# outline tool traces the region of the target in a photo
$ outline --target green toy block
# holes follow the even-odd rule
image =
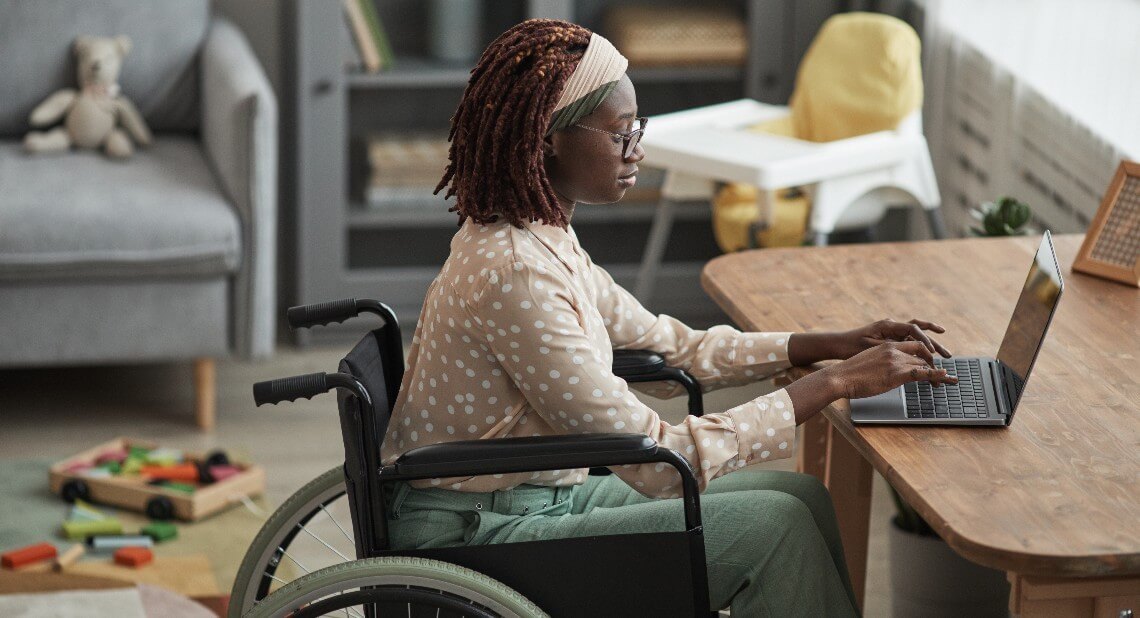
[[[196,490],[195,486],[189,484],[170,481],[168,481],[161,484],[161,487],[185,493],[191,494]]]
[[[108,470],[111,474],[116,475],[120,474],[122,467],[120,463],[115,461],[107,461],[100,464],[96,467]]]
[[[123,463],[120,470],[121,474],[138,474],[141,470],[145,460],[143,457],[137,457],[132,454]]]
[[[123,529],[120,520],[113,518],[105,518],[97,521],[65,521],[62,525],[63,532],[70,540],[82,540],[89,536],[102,535],[115,535],[122,534]]]
[[[177,538],[178,534],[176,526],[173,524],[165,522],[153,522],[140,530],[141,534],[149,536],[157,543]]]

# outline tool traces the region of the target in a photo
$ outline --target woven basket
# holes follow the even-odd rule
[[[628,58],[631,66],[691,65],[695,64],[740,65],[745,63],[748,49],[745,24],[739,15],[726,8],[672,6],[668,7],[636,6],[625,6],[609,9],[605,20],[607,35],[622,54]]]

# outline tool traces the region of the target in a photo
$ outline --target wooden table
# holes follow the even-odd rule
[[[1140,290],[1072,272],[1069,268],[1082,240],[1080,234],[1054,237],[1067,288],[1012,424],[1009,428],[853,427],[846,399],[834,403],[805,425],[798,467],[823,479],[833,494],[852,576],[862,601],[865,579],[872,465],[911,503],[957,553],[974,562],[1006,571],[1012,584],[1010,608],[1023,616],[1117,616],[1122,609],[1140,610]],[[759,250],[726,255],[709,262],[702,274],[703,287],[743,330],[841,330],[887,317],[903,321],[915,317],[936,321],[949,330],[939,338],[955,355],[994,356],[1040,240],[1039,236]]]

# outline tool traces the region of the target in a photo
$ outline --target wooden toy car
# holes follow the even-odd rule
[[[49,473],[50,489],[69,503],[78,499],[143,512],[153,519],[176,519],[194,521],[230,507],[244,497],[259,495],[265,491],[265,471],[258,465],[230,461],[223,451],[215,451],[209,454],[183,453],[180,472],[191,463],[199,470],[197,482],[189,483],[160,478],[152,467],[145,475],[141,467],[116,461],[119,456],[135,457],[142,452],[159,450],[154,442],[124,438],[117,438],[52,465]],[[215,480],[209,470],[216,470],[220,478]],[[172,449],[161,449],[169,454]]]

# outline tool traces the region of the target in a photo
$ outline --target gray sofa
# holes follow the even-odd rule
[[[225,356],[260,357],[272,353],[274,338],[277,193],[277,106],[271,87],[242,34],[230,23],[211,17],[209,0],[0,0],[0,193],[0,367],[19,367],[194,360],[197,389],[197,420],[204,429],[214,425],[214,359]],[[32,157],[21,146],[31,110],[57,89],[77,85],[72,43],[78,34],[130,36],[134,45],[120,73],[122,92],[133,100],[155,134],[154,144],[119,162],[93,150]]]

